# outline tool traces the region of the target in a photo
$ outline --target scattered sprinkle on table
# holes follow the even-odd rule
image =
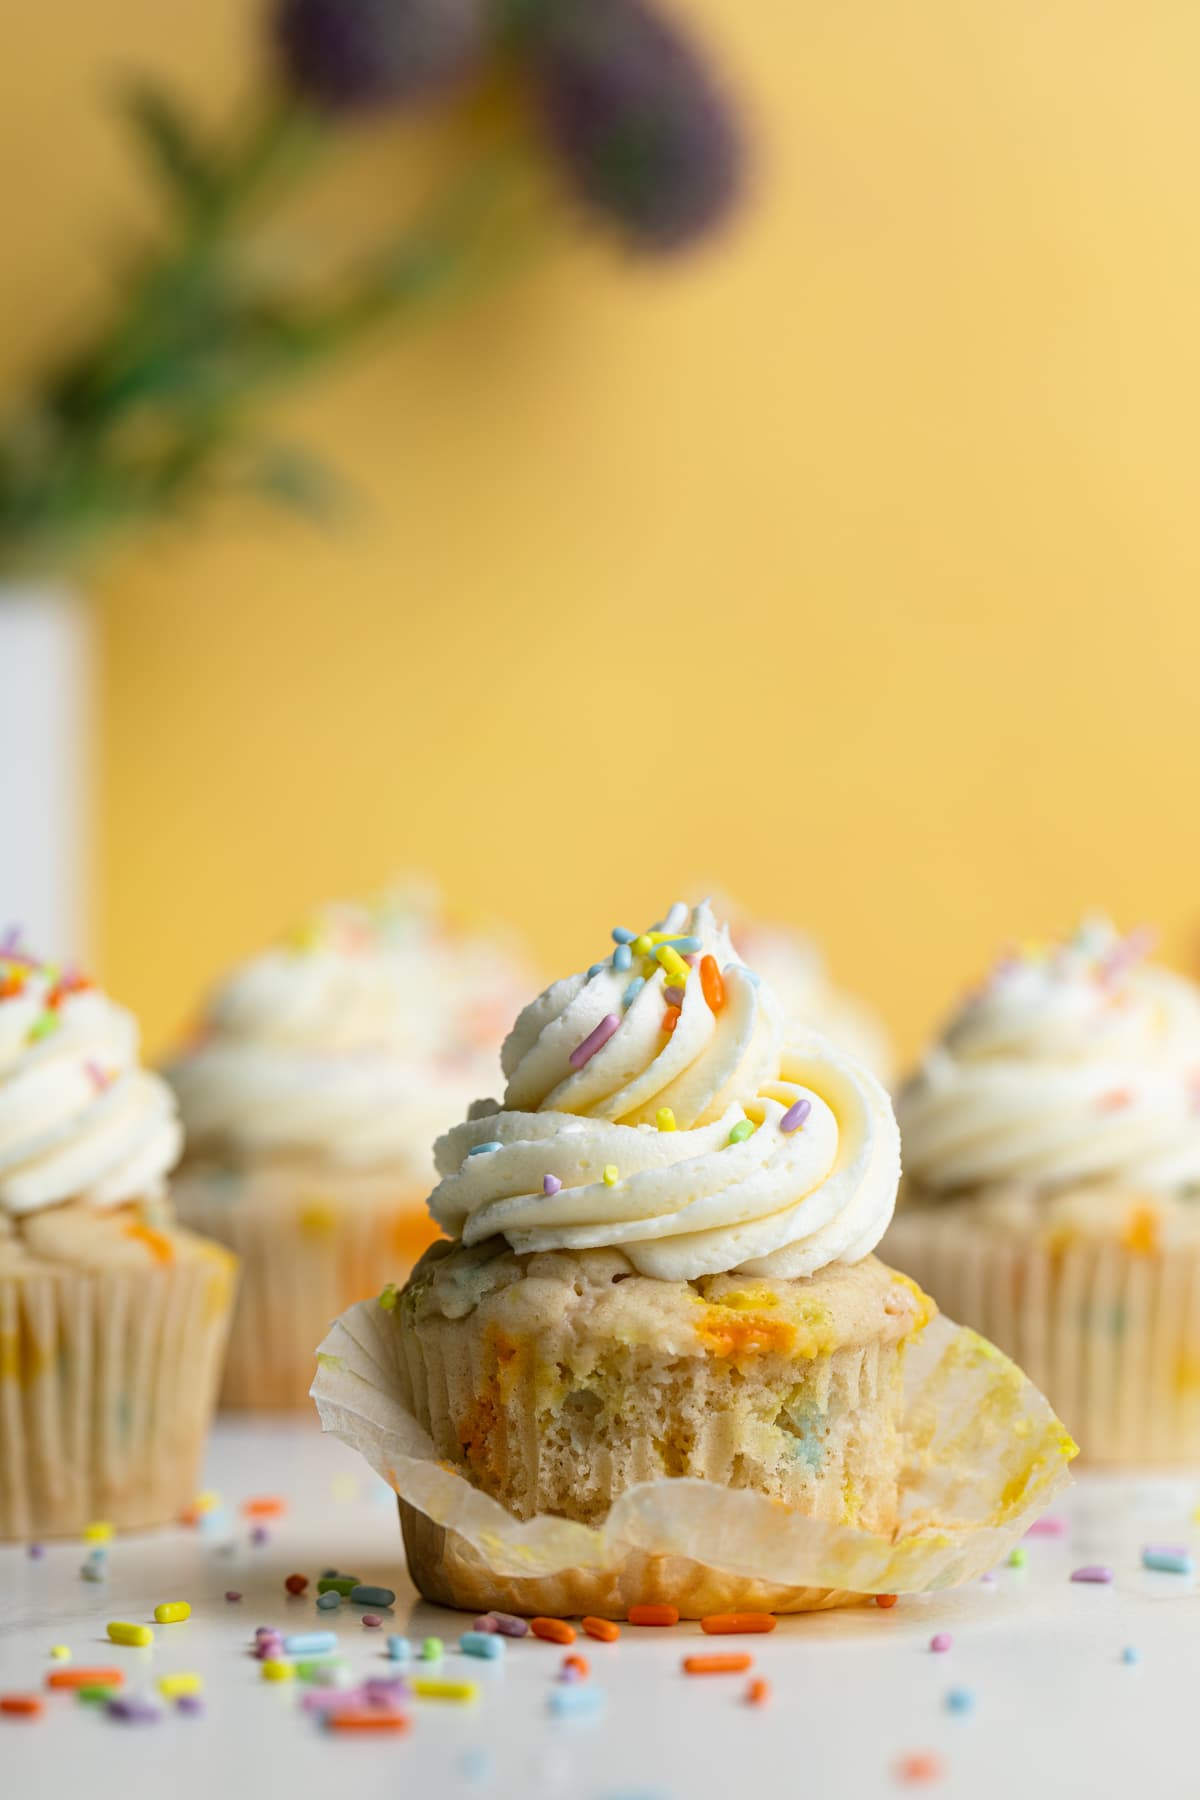
[[[240,1602],[244,1596],[240,1591],[234,1590],[226,1590],[224,1597],[226,1602],[231,1604]]]
[[[952,1713],[963,1714],[973,1710],[975,1699],[973,1691],[965,1688],[953,1688],[947,1692],[945,1700],[946,1709]]]
[[[122,1722],[134,1724],[146,1724],[159,1722],[162,1716],[161,1710],[148,1702],[133,1696],[121,1696],[107,1701],[106,1709],[109,1716]]]
[[[401,1732],[409,1729],[410,1721],[407,1714],[376,1709],[333,1711],[326,1715],[325,1722],[326,1728],[336,1731],[363,1732]]]
[[[285,1591],[294,1596],[302,1596],[309,1585],[309,1579],[305,1574],[293,1573],[286,1577],[284,1583]]]
[[[428,1636],[423,1641],[421,1651],[421,1658],[425,1661],[437,1661],[441,1659],[444,1653],[444,1642],[437,1636]]]
[[[106,1628],[108,1637],[113,1643],[125,1646],[144,1647],[154,1644],[154,1632],[150,1626],[126,1621],[110,1621]]]
[[[394,1604],[396,1596],[394,1591],[385,1587],[360,1584],[351,1589],[348,1597],[353,1603],[378,1607],[390,1607]]]
[[[503,1635],[515,1638],[521,1638],[530,1634],[530,1622],[518,1616],[493,1610],[488,1616],[493,1620],[495,1629]]]
[[[464,1654],[482,1659],[500,1659],[505,1653],[505,1642],[503,1637],[493,1629],[486,1631],[477,1630],[463,1633],[459,1640],[459,1648]]]
[[[410,1639],[400,1635],[389,1635],[387,1639],[387,1654],[393,1662],[408,1663],[412,1658],[412,1648]]]
[[[1112,1584],[1114,1577],[1112,1569],[1105,1565],[1084,1565],[1071,1572],[1070,1579],[1073,1583],[1094,1584]]]
[[[334,1611],[341,1607],[342,1597],[338,1591],[334,1590],[321,1593],[317,1596],[316,1603],[317,1608],[323,1611]]]
[[[1148,1570],[1179,1574],[1192,1574],[1195,1566],[1193,1558],[1186,1548],[1175,1546],[1163,1546],[1147,1545],[1142,1552],[1142,1566]]]
[[[110,1667],[75,1667],[50,1671],[46,1678],[46,1687],[56,1690],[95,1687],[118,1687],[124,1684],[124,1673],[120,1668]]]
[[[280,1518],[287,1510],[287,1502],[281,1496],[257,1496],[246,1499],[241,1509],[244,1516],[248,1518]]]
[[[621,1635],[620,1628],[615,1622],[591,1616],[585,1616],[581,1621],[582,1630],[594,1640],[605,1642],[616,1642]]]
[[[315,1632],[292,1633],[284,1635],[282,1641],[284,1650],[290,1655],[315,1655],[335,1650],[338,1645],[338,1637],[334,1631],[313,1631]]]
[[[903,1782],[914,1784],[932,1782],[940,1779],[943,1773],[943,1766],[940,1759],[931,1752],[917,1752],[902,1757],[896,1766],[897,1778]]]
[[[604,1710],[606,1706],[604,1691],[589,1683],[580,1683],[575,1685],[560,1685],[552,1689],[547,1704],[552,1715],[564,1717],[594,1715]]]
[[[700,1622],[702,1631],[711,1635],[757,1634],[775,1631],[777,1621],[774,1615],[762,1612],[744,1612],[706,1615]]]
[[[479,1691],[478,1684],[470,1681],[417,1677],[413,1683],[413,1691],[418,1697],[447,1700],[458,1702],[470,1702],[477,1698]]]
[[[175,1700],[185,1696],[197,1695],[203,1688],[203,1678],[199,1673],[192,1671],[178,1671],[160,1676],[157,1685],[164,1698]]]
[[[368,1612],[361,1615],[361,1624],[366,1628],[377,1628],[381,1626],[383,1621],[380,1615]]]
[[[576,1633],[573,1627],[565,1621],[543,1617],[535,1617],[530,1622],[530,1629],[535,1636],[546,1641],[567,1645],[575,1641]]]
[[[1013,1548],[1008,1557],[1008,1565],[1015,1568],[1026,1567],[1028,1560],[1028,1551],[1020,1545]]]
[[[628,1613],[628,1623],[633,1626],[654,1627],[672,1627],[678,1624],[680,1615],[677,1608],[672,1605],[656,1603],[646,1603],[630,1606]]]
[[[156,1622],[162,1624],[182,1622],[190,1618],[191,1608],[189,1602],[179,1601],[173,1602],[162,1602],[154,1607],[154,1617]]]
[[[875,1597],[875,1603],[878,1608],[883,1609],[889,1609],[895,1606],[898,1601],[898,1595],[894,1594],[877,1594]]]
[[[944,1632],[938,1632],[933,1635],[930,1641],[930,1650],[935,1653],[945,1653],[952,1647],[953,1641],[951,1634]]]
[[[1140,1650],[1135,1646],[1130,1645],[1125,1647],[1122,1652],[1121,1659],[1124,1664],[1129,1665],[1134,1665],[1140,1662],[1141,1658]]]
[[[83,1535],[85,1542],[96,1544],[105,1544],[111,1541],[113,1534],[113,1525],[107,1521],[95,1521],[85,1527]]]
[[[748,1705],[759,1706],[763,1705],[769,1700],[771,1691],[769,1681],[763,1677],[757,1677],[748,1684],[746,1692],[746,1698]]]
[[[7,1716],[31,1719],[40,1717],[44,1711],[44,1701],[40,1695],[31,1693],[8,1693],[0,1695],[0,1713]]]
[[[1057,1515],[1044,1515],[1029,1526],[1025,1535],[1029,1537],[1063,1537],[1069,1533],[1069,1525],[1066,1519]]]
[[[752,1666],[753,1658],[747,1653],[699,1653],[683,1657],[682,1669],[688,1675],[702,1675],[744,1673]]]
[[[68,1646],[61,1644],[51,1646],[49,1653],[52,1660],[59,1661],[69,1661],[72,1653]]]

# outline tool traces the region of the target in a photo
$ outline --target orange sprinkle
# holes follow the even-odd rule
[[[631,1606],[628,1612],[628,1621],[630,1625],[648,1627],[671,1627],[678,1624],[680,1615],[677,1608],[668,1604],[644,1603]]]
[[[752,1657],[747,1653],[717,1653],[713,1654],[695,1654],[684,1657],[682,1666],[685,1673],[694,1675],[707,1674],[743,1673],[752,1666]]]
[[[888,1609],[893,1607],[897,1604],[898,1598],[897,1594],[877,1594],[875,1597],[875,1604],[882,1609]]]
[[[897,1765],[897,1775],[902,1781],[914,1783],[934,1781],[940,1778],[943,1773],[943,1765],[937,1756],[928,1752],[909,1754],[902,1758]]]
[[[125,1227],[125,1235],[131,1239],[143,1243],[150,1251],[154,1259],[161,1264],[171,1263],[174,1259],[174,1248],[169,1236],[144,1224],[134,1223]]]
[[[772,1632],[775,1628],[777,1621],[773,1615],[763,1612],[746,1612],[708,1615],[700,1620],[702,1632],[712,1635],[752,1634]]]
[[[758,1706],[765,1704],[770,1698],[771,1693],[770,1684],[766,1678],[758,1677],[748,1684],[746,1695],[747,1704]]]
[[[725,1005],[725,990],[723,978],[714,956],[707,954],[701,958],[700,969],[701,987],[706,1002],[713,1013],[719,1013]]]
[[[244,1516],[255,1518],[279,1517],[286,1512],[287,1502],[279,1496],[259,1496],[246,1500],[241,1509]]]
[[[564,1645],[572,1644],[576,1638],[576,1633],[573,1627],[564,1621],[542,1617],[535,1617],[530,1622],[530,1631],[536,1636],[544,1640]]]
[[[8,975],[0,984],[0,1000],[12,998],[20,994],[26,983],[26,976],[22,971]]]
[[[583,1631],[592,1638],[604,1642],[613,1642],[620,1638],[620,1627],[611,1621],[587,1615],[581,1622]]]
[[[406,1714],[377,1710],[348,1710],[327,1715],[326,1722],[330,1729],[346,1731],[385,1731],[400,1732],[409,1728],[410,1720]]]
[[[665,1011],[662,1028],[665,1033],[669,1035],[674,1032],[679,1020],[681,1009],[677,1006],[669,1006]]]
[[[40,1695],[29,1693],[10,1693],[0,1695],[0,1713],[13,1716],[34,1717],[40,1716],[44,1710],[44,1702]]]
[[[563,1670],[575,1669],[581,1678],[586,1679],[590,1674],[590,1665],[585,1657],[579,1654],[570,1654],[563,1659]]]
[[[46,1683],[48,1688],[57,1690],[78,1688],[87,1686],[106,1687],[115,1687],[123,1685],[125,1673],[118,1667],[70,1667],[47,1672]]]

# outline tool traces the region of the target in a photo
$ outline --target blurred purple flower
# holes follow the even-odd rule
[[[478,63],[488,42],[487,0],[280,0],[276,17],[276,35],[286,69],[295,86],[322,107],[332,110],[352,110],[401,105],[431,96],[454,82]]]
[[[631,246],[655,253],[682,247],[710,230],[728,214],[740,192],[743,164],[741,133],[717,83],[691,42],[644,0],[544,0],[529,38],[537,101],[550,139],[583,200],[615,223]]]

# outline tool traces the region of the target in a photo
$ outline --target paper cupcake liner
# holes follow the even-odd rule
[[[400,1339],[385,1308],[376,1300],[351,1307],[322,1344],[313,1390],[324,1428],[356,1448],[397,1493],[412,1575],[427,1598],[472,1610],[496,1604],[520,1613],[550,1610],[622,1616],[631,1599],[669,1598],[688,1618],[738,1605],[787,1612],[845,1603],[868,1594],[926,1591],[971,1581],[1005,1556],[1064,1481],[1075,1447],[1041,1395],[1015,1366],[976,1334],[939,1317],[906,1351],[900,1522],[891,1536],[813,1518],[756,1492],[689,1478],[651,1481],[626,1490],[598,1528],[543,1514],[522,1522],[436,1457],[429,1435],[395,1397]]]
[[[241,1263],[239,1291],[220,1396],[222,1407],[308,1408],[317,1346],[332,1321],[347,1307],[378,1290],[381,1270],[400,1285],[437,1232],[425,1209],[425,1193],[393,1174],[286,1164],[236,1167],[199,1163],[187,1166],[172,1182],[176,1209],[185,1225],[230,1247]]]
[[[137,1529],[169,1523],[192,1501],[214,1407],[233,1294],[233,1261],[218,1253],[135,1269],[84,1271],[54,1268],[0,1274],[0,1540],[76,1535],[92,1520],[105,1520],[118,1529]]]
[[[1060,1248],[1034,1244],[980,1223],[967,1202],[900,1213],[885,1242],[889,1259],[919,1282],[943,1306],[981,1332],[1022,1365],[1063,1417],[1089,1463],[1174,1465],[1200,1462],[1200,1247],[1138,1253],[1110,1240],[1076,1241]]]

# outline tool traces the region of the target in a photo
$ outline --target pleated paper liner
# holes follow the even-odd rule
[[[1026,1369],[1068,1424],[1089,1464],[1178,1466],[1200,1462],[1200,1245],[1160,1249],[1123,1244],[1106,1235],[1052,1246],[986,1224],[968,1201],[898,1213],[886,1241],[889,1258],[934,1295],[941,1305],[988,1336]]]
[[[282,1160],[234,1167],[204,1161],[186,1165],[172,1184],[177,1211],[186,1225],[228,1246],[240,1260],[241,1278],[220,1400],[223,1407],[282,1408],[307,1407],[318,1343],[342,1310],[376,1291],[381,1267],[401,1283],[438,1232],[425,1209],[425,1194],[395,1172],[346,1170]]]
[[[0,1267],[0,1540],[79,1535],[90,1521],[105,1520],[122,1531],[162,1525],[176,1519],[193,1500],[215,1403],[233,1296],[235,1264],[224,1251],[175,1238],[181,1252],[172,1260],[86,1271],[40,1262]]]
[[[785,1612],[848,1604],[872,1594],[927,1591],[972,1581],[1003,1559],[1064,1482],[1075,1446],[1043,1397],[1007,1358],[971,1331],[937,1317],[906,1352],[900,1525],[890,1537],[810,1517],[755,1492],[693,1479],[656,1480],[628,1489],[598,1528],[547,1515],[521,1522],[436,1457],[428,1434],[395,1398],[398,1339],[388,1311],[372,1300],[352,1307],[321,1346],[314,1395],[324,1427],[358,1450],[397,1493],[412,1578],[428,1599],[478,1612],[493,1606],[516,1612],[623,1616],[632,1600],[667,1599],[687,1618],[715,1610],[762,1609]]]

